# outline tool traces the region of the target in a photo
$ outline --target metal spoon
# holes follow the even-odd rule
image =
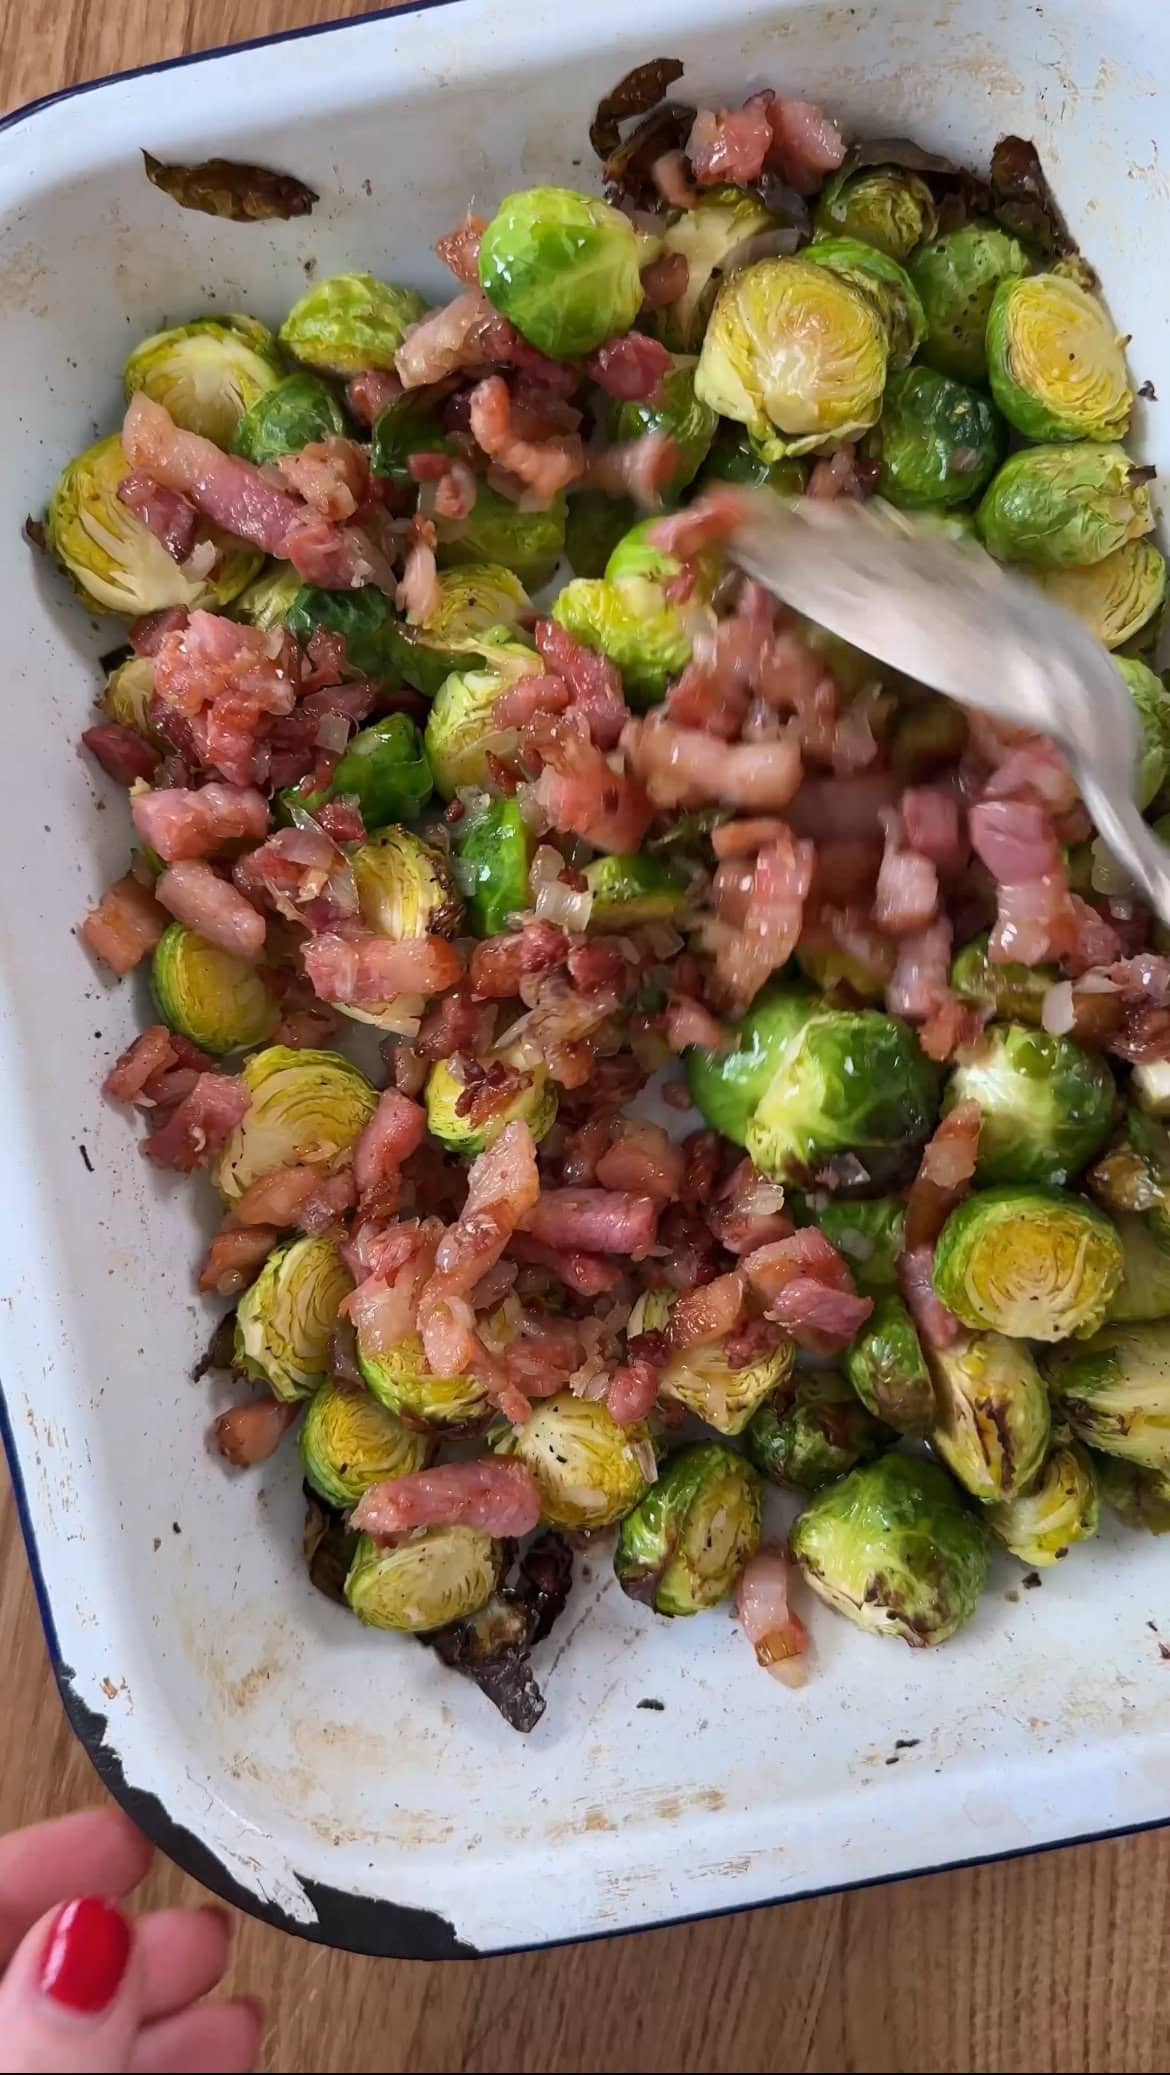
[[[959,702],[1055,740],[1069,758],[1085,805],[1108,848],[1165,923],[1170,924],[1170,854],[1142,819],[1133,797],[1140,733],[1128,688],[1107,652],[1081,624],[1025,581],[1006,572],[977,546],[907,531],[899,514],[843,500],[783,499],[763,492],[745,498],[744,517],[729,543],[729,551],[747,573],[785,601],[864,651]]]

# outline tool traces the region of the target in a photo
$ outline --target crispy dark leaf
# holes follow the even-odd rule
[[[990,181],[994,215],[1002,227],[1014,235],[1039,247],[1044,254],[1059,256],[1075,252],[1076,247],[1055,200],[1033,143],[1020,137],[1010,135],[1000,139],[993,150]]]
[[[232,1366],[234,1347],[236,1312],[234,1305],[217,1323],[213,1330],[206,1350],[192,1371],[192,1381],[198,1381],[210,1371],[230,1370]],[[115,661],[120,660],[121,652],[114,651]]]
[[[307,1483],[303,1487],[307,1506],[303,1537],[304,1555],[312,1584],[328,1598],[336,1603],[345,1604],[344,1586],[358,1537],[347,1525],[342,1514],[326,1506]]]
[[[599,101],[589,132],[592,148],[599,159],[606,162],[618,148],[620,140],[620,123],[628,118],[648,114],[662,100],[668,88],[682,77],[685,68],[682,61],[671,58],[656,58],[634,67]]]
[[[961,169],[945,156],[927,151],[911,140],[899,137],[860,139],[850,146],[843,164],[843,170],[847,173],[866,168],[889,165],[899,169],[924,175],[959,177]]]
[[[565,1606],[572,1581],[572,1552],[561,1536],[547,1532],[536,1539],[521,1558],[512,1577],[479,1613],[423,1639],[448,1667],[473,1680],[515,1730],[528,1734],[541,1718],[547,1705],[529,1664],[532,1646],[546,1638]]]
[[[572,1582],[573,1564],[572,1551],[562,1536],[547,1531],[535,1540],[520,1559],[518,1580],[509,1590],[527,1607],[532,1625],[530,1640],[534,1644],[546,1639],[566,1605]]]
[[[751,191],[758,195],[762,203],[784,225],[804,239],[811,232],[811,218],[807,200],[781,179],[778,173],[766,166],[757,182],[753,183]]]
[[[47,551],[47,541],[43,522],[30,514],[26,518],[22,529],[25,539],[32,545],[42,551]]]
[[[603,191],[607,199],[616,204],[625,202],[635,207],[662,209],[663,202],[650,174],[656,160],[670,151],[683,149],[696,115],[692,106],[665,101],[631,131],[604,163]]]
[[[143,150],[146,177],[180,206],[237,222],[292,219],[310,213],[319,195],[293,176],[247,163],[215,158],[193,165],[165,164]]]

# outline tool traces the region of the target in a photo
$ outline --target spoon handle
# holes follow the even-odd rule
[[[1136,805],[1127,797],[1104,791],[1088,770],[1082,770],[1079,779],[1083,799],[1104,843],[1131,875],[1163,923],[1170,927],[1170,849],[1159,840],[1143,819]]]

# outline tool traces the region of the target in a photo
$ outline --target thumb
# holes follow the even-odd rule
[[[141,1975],[132,1923],[112,1900],[91,1896],[67,1902],[40,1919],[22,1939],[0,1983],[0,2071],[5,2075],[113,2075],[126,2069],[141,2020]]]

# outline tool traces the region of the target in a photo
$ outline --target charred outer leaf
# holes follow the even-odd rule
[[[325,1505],[309,1485],[305,1482],[302,1487],[307,1506],[303,1537],[303,1549],[311,1583],[326,1597],[338,1604],[345,1605],[344,1583],[352,1562],[358,1536],[347,1525],[343,1514]]]
[[[656,160],[670,151],[683,149],[695,117],[695,109],[687,104],[664,102],[635,127],[605,162],[603,174],[603,192],[607,200],[616,205],[625,201],[636,207],[662,208],[662,199],[652,179],[652,168]]]
[[[193,165],[163,163],[144,150],[142,155],[148,179],[182,207],[237,222],[293,219],[310,213],[318,198],[317,193],[294,176],[244,162],[215,158]]]
[[[598,103],[589,132],[592,148],[599,159],[607,162],[618,149],[620,142],[620,124],[628,118],[645,115],[657,107],[669,87],[682,77],[685,68],[682,61],[674,58],[656,58],[634,67]]]
[[[545,1713],[546,1700],[531,1670],[530,1653],[535,1644],[546,1638],[566,1603],[572,1579],[572,1552],[561,1536],[548,1532],[535,1540],[518,1562],[515,1574],[485,1606],[471,1618],[420,1638],[450,1668],[473,1680],[511,1726],[520,1733],[529,1733]]]
[[[213,1330],[205,1352],[200,1358],[192,1371],[192,1380],[198,1382],[209,1372],[230,1370],[232,1366],[235,1340],[236,1311],[234,1305],[217,1323]]]
[[[1076,252],[1076,246],[1045,177],[1035,146],[1029,141],[1011,134],[999,140],[992,154],[990,181],[994,216],[1006,231],[1040,248],[1044,253],[1059,256]]]

